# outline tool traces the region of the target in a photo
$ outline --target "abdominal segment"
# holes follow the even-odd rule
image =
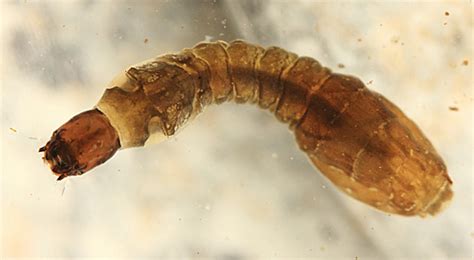
[[[123,148],[143,145],[151,135],[172,136],[189,121],[203,111],[206,106],[231,101],[238,103],[253,103],[273,113],[279,121],[287,123],[295,135],[297,144],[309,157],[313,164],[341,190],[360,201],[386,212],[404,215],[435,215],[452,196],[450,179],[443,161],[420,129],[393,104],[382,96],[366,88],[360,80],[352,76],[333,73],[313,58],[301,57],[277,47],[264,48],[241,41],[228,43],[219,41],[211,43],[202,43],[178,53],[162,55],[144,64],[133,66],[126,71],[127,87],[114,86],[106,91],[96,107],[109,118],[113,127],[117,130]]]

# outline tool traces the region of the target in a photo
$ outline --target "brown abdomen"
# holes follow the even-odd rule
[[[342,190],[357,199],[384,211],[405,215],[424,215],[438,212],[442,204],[451,198],[450,180],[443,162],[421,130],[394,105],[378,94],[367,89],[361,81],[355,77],[332,73],[312,58],[301,57],[277,47],[263,48],[240,41],[235,41],[228,44],[220,41],[215,43],[202,43],[176,54],[159,57],[149,66],[136,67],[128,71],[144,85],[142,89],[155,108],[165,135],[172,135],[188,119],[198,114],[208,104],[234,100],[238,103],[257,103],[260,107],[271,110],[280,121],[289,123],[296,136],[297,143],[321,172]]]

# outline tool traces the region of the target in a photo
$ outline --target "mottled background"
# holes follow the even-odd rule
[[[2,257],[9,257],[209,257],[227,259],[286,257],[306,257],[331,259],[470,259],[473,243],[473,148],[472,37],[473,19],[471,2],[378,3],[374,2],[334,3],[300,1],[30,1],[1,1],[1,163]],[[401,107],[424,130],[447,163],[454,185],[455,199],[444,212],[435,218],[408,218],[384,214],[362,204],[341,193],[309,163],[304,154],[298,150],[291,133],[268,113],[251,106],[229,104],[211,107],[178,135],[159,145],[121,151],[113,159],[83,176],[56,182],[37,151],[49,138],[53,130],[77,113],[95,105],[109,80],[129,65],[159,54],[179,50],[204,40],[230,39],[241,38],[266,46],[277,45],[299,54],[312,56],[336,71],[357,75],[373,89],[382,93]]]

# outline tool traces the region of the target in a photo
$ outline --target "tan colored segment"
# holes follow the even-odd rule
[[[218,104],[233,98],[233,84],[231,80],[229,70],[228,57],[225,49],[227,44],[223,42],[216,42],[212,43],[202,43],[197,45],[191,49],[194,55],[205,61],[207,63],[211,73],[210,84],[214,98],[214,102]]]
[[[170,64],[166,62],[159,62],[162,66],[158,72],[159,77],[155,82],[143,86],[146,95],[160,115],[163,125],[163,130],[167,136],[173,135],[186,121],[190,117],[193,110],[193,104],[195,92],[197,84],[189,75],[186,71],[175,65]]]
[[[396,118],[389,121],[384,127],[379,129],[369,142],[359,153],[354,163],[352,176],[359,182],[367,186],[372,186],[384,191],[386,194],[393,194],[393,198],[390,202],[392,206],[402,212],[422,215],[429,214],[435,214],[439,206],[443,204],[440,200],[446,200],[451,197],[446,195],[436,198],[442,193],[446,194],[450,193],[449,182],[443,162],[437,159],[433,154],[425,153],[419,142],[416,141],[411,133],[401,121]]]
[[[210,76],[210,72],[207,63],[201,59],[194,56],[194,54],[188,49],[186,49],[176,54],[168,54],[160,57],[160,59],[172,64],[178,65],[181,69],[185,70],[192,80],[195,91],[194,107],[193,112],[195,114],[200,113],[204,108],[206,106],[212,103],[212,91],[209,86]]]
[[[367,90],[361,81],[353,77],[337,74],[333,74],[316,93],[314,93],[310,99],[307,112],[296,127],[295,131],[300,147],[304,145],[308,148],[307,151],[314,153],[323,160],[344,170],[347,174],[351,174],[354,161],[356,160],[358,154],[369,142],[374,133],[388,121],[395,116],[384,108],[384,107],[371,92]]]
[[[361,126],[359,122],[360,115],[351,113],[350,107],[359,102],[363,103],[367,99],[371,98],[366,96],[372,93],[363,91],[365,87],[362,82],[354,78],[335,74],[330,77],[318,91],[312,95],[307,111],[299,124],[295,127],[295,133],[298,143],[302,149],[307,152],[310,157],[317,158],[318,166],[325,175],[331,174],[330,178],[333,182],[338,173],[341,178],[349,178],[358,183],[358,190],[354,187],[341,187],[352,189],[352,193],[356,195],[360,187],[375,187],[386,179],[387,175],[373,175],[369,172],[363,172],[368,174],[367,182],[353,177],[353,165],[358,156],[360,151],[366,148],[370,141],[373,135],[372,130]],[[372,117],[373,124],[379,125],[385,120],[374,113],[376,108],[366,106],[365,117]],[[337,168],[336,174],[334,171],[327,172],[319,167],[324,164],[329,165],[333,168]],[[381,167],[380,170],[387,169],[386,165],[380,164],[370,164],[374,167]]]
[[[229,55],[229,62],[231,69],[235,90],[235,101],[238,103],[255,102],[258,94],[258,83],[257,76],[255,72],[256,59],[263,54],[264,50],[262,47],[254,45],[241,41],[234,41],[226,48]]]
[[[283,85],[280,80],[282,72],[297,59],[297,55],[286,51],[277,47],[269,47],[265,52],[257,61],[256,70],[259,83],[259,90],[258,103],[260,107],[267,109],[273,112],[276,108],[279,99],[283,91]]]
[[[155,112],[154,108],[147,98],[142,89],[131,92],[122,89],[118,87],[114,87],[110,89],[107,89],[102,97],[96,106],[100,111],[106,115],[112,125],[118,133],[120,140],[121,148],[136,147],[143,146],[149,135],[148,130],[148,122]]]
[[[164,133],[169,136],[174,134],[179,127],[189,118],[193,110],[193,105],[195,86],[192,77],[184,70],[178,66],[160,59],[156,59],[154,67],[147,70],[152,72],[152,80],[144,78],[143,91],[156,110],[161,119]]]
[[[304,151],[314,151],[320,140],[328,141],[337,138],[347,137],[356,133],[363,133],[365,137],[371,136],[359,127],[356,119],[348,121],[344,114],[351,102],[356,99],[360,89],[364,88],[363,84],[357,80],[345,81],[347,79],[338,74],[332,74],[316,92],[312,93],[309,98],[308,109],[296,127],[295,134],[300,135],[303,139],[308,138],[307,141],[301,141],[300,146]]]
[[[396,106],[384,97],[376,93],[374,95],[384,104],[386,108],[396,115],[396,119],[405,129],[414,145],[404,147],[404,153],[413,158],[410,163],[406,164],[405,168],[414,168],[416,164],[422,168],[425,179],[418,183],[423,184],[428,184],[426,189],[427,193],[422,203],[423,205],[423,211],[429,214],[434,215],[440,211],[451,199],[453,197],[453,193],[451,189],[452,183],[453,183],[448,174],[447,168],[442,158],[437,152],[429,140],[423,133],[419,127]]]
[[[413,212],[401,212],[395,208],[389,203],[392,198],[390,194],[387,194],[383,191],[373,188],[368,187],[357,181],[349,176],[342,170],[323,161],[317,156],[309,154],[309,158],[318,169],[340,190],[344,192],[348,195],[362,202],[385,212],[406,215],[413,215]]]
[[[416,142],[423,146],[424,149],[438,158],[438,160],[442,160],[429,140],[423,133],[416,124],[401,111],[398,107],[388,100],[383,96],[377,93],[373,92],[374,96],[379,100],[379,102],[383,103],[385,108],[395,115],[398,119],[409,131]]]
[[[278,106],[275,113],[278,119],[283,122],[288,122],[292,125],[299,121],[306,111],[308,104],[307,102],[309,94],[317,92],[326,78],[330,75],[330,71],[322,66],[314,59],[307,57],[299,57],[295,63],[283,72],[280,81],[284,86],[283,94],[279,100]]]

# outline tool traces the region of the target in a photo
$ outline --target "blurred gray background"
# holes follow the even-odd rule
[[[1,1],[1,164],[2,258],[29,257],[132,257],[250,259],[254,258],[301,257],[325,259],[471,259],[473,243],[473,178],[472,5],[469,1],[444,3],[438,2],[410,3],[275,1]],[[408,218],[381,213],[342,194],[310,164],[304,153],[299,151],[291,133],[268,113],[248,105],[225,104],[211,107],[176,136],[159,145],[121,151],[105,164],[82,176],[57,182],[41,159],[38,148],[46,143],[53,131],[72,116],[95,105],[110,80],[127,66],[163,53],[173,52],[205,40],[230,40],[240,38],[265,46],[276,45],[302,55],[312,56],[335,71],[359,76],[369,87],[383,94],[398,105],[419,124],[445,160],[454,183],[455,197],[450,206],[436,218]]]

